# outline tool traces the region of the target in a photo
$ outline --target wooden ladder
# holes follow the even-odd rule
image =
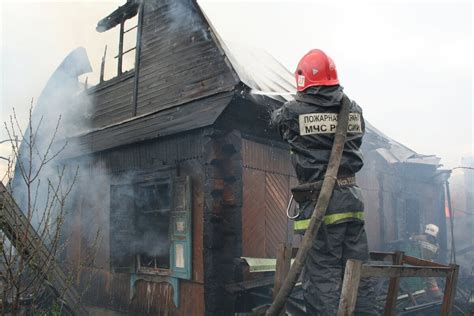
[[[30,263],[35,262],[29,266],[39,275],[51,284],[70,312],[76,315],[88,315],[87,310],[82,306],[79,294],[73,286],[67,281],[67,277],[59,266],[49,254],[48,248],[44,244],[36,231],[30,223],[2,182],[0,180],[0,228],[16,249],[21,251],[20,255],[27,257],[34,253],[34,260],[29,260]]]

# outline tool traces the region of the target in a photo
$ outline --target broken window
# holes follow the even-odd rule
[[[117,185],[112,185],[110,189],[110,251],[111,265],[115,271],[120,272],[130,271],[133,265],[135,230],[134,231],[135,222],[133,214],[134,208],[134,197],[133,186],[130,184],[119,184]]]
[[[124,21],[120,24],[118,53],[115,57],[117,60],[117,75],[121,75],[121,74],[134,68],[137,36],[138,20],[136,16],[128,20]]]
[[[135,186],[136,195],[135,204],[135,209],[137,221],[137,230],[139,237],[139,249],[137,249],[137,264],[139,270],[160,269],[169,269],[170,257],[170,237],[169,233],[171,204],[171,184],[168,179],[158,181],[137,183]]]
[[[126,4],[120,7],[108,16],[98,22],[97,31],[102,32],[108,31],[113,34],[115,45],[110,45],[105,47],[101,65],[100,76],[100,82],[107,80],[120,75],[134,68],[138,31],[138,18],[137,14],[139,5],[137,1],[128,1]]]
[[[134,177],[134,180],[127,184],[112,185],[110,195],[111,202],[110,219],[110,244],[111,264],[114,271],[126,271],[142,273],[156,273],[189,279],[191,275],[191,185],[190,177],[174,177],[164,172],[145,177],[142,175]]]

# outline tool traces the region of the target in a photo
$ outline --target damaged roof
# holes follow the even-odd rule
[[[251,93],[266,96],[281,102],[285,102],[291,100],[296,92],[296,88],[294,84],[294,78],[287,68],[283,65],[273,56],[264,50],[236,43],[226,42],[222,39],[218,32],[197,2],[196,2],[212,32],[213,32],[217,40],[218,44],[222,49],[229,60],[234,70],[242,82],[251,89]]]
[[[369,146],[374,150],[389,164],[400,163],[419,164],[430,165],[435,167],[439,167],[441,158],[434,155],[424,155],[416,153],[415,151],[396,141],[389,137],[366,121],[366,136],[364,141],[370,143]]]
[[[229,62],[230,69],[243,84],[249,88],[250,94],[262,97],[267,97],[282,103],[292,99],[296,91],[293,74],[271,55],[263,50],[234,43],[224,42],[199,4],[196,0],[192,0],[199,14],[211,33],[215,43]],[[149,136],[141,134],[140,139],[168,135],[211,125],[215,122],[232,100],[232,91],[221,94],[216,91],[214,96],[208,94],[191,102],[178,102],[175,108],[160,110],[135,117],[91,131],[88,135],[93,148],[94,139],[100,142],[101,131],[105,129],[126,129],[137,124],[136,120],[151,122],[154,129]],[[370,143],[370,148],[375,151],[389,163],[413,163],[439,166],[440,158],[432,155],[421,155],[392,139],[384,134],[369,123],[367,123],[367,142]],[[97,29],[101,33],[136,15],[138,11],[140,0],[127,0],[127,2],[109,15],[98,22]],[[183,114],[181,110],[186,107],[201,119],[191,120],[189,124],[177,124]],[[123,139],[118,136],[107,148],[135,141],[135,139]],[[208,104],[215,102],[210,109]]]
[[[224,42],[201,7],[198,2],[194,0],[194,3],[199,10],[206,23],[215,36],[217,43],[224,52],[237,76],[244,84],[250,88],[252,93],[266,96],[281,102],[291,100],[296,90],[294,83],[293,75],[276,59],[270,54],[264,50],[235,43],[228,43]],[[140,0],[128,0],[125,4],[121,6],[109,15],[98,22],[97,27],[97,32],[104,32],[114,27],[137,14]]]
[[[126,20],[131,18],[135,16],[138,12],[139,0],[128,0],[124,5],[120,6],[108,16],[100,20],[97,25],[96,30],[99,32],[104,32],[120,24]]]

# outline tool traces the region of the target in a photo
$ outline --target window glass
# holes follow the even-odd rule
[[[165,182],[159,183],[143,183],[137,185],[137,192],[136,205],[139,212],[144,213],[160,213],[169,212],[171,207],[171,188],[169,182]]]
[[[139,264],[139,269],[169,269],[170,255],[170,238],[169,234],[170,224],[171,200],[171,188],[170,181],[161,181],[140,183],[136,185],[135,210],[135,214],[137,221],[138,242],[137,249],[137,260]]]

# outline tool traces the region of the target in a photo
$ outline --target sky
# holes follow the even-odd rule
[[[349,97],[355,100],[364,108],[364,117],[384,133],[421,154],[434,154],[442,158],[441,163],[448,168],[458,166],[462,156],[473,156],[473,60],[473,6],[471,1],[450,0],[346,1],[233,1],[199,0],[200,4],[224,41],[265,49],[293,72],[301,56],[314,47],[322,49],[335,60],[341,83]],[[104,46],[108,43],[106,77],[111,77],[114,70],[113,63],[118,40],[117,29],[100,34],[94,30],[97,22],[126,1],[81,1],[1,0],[0,108],[0,142],[7,137],[3,125],[15,107],[22,125],[26,123],[28,108],[32,98],[37,98],[52,73],[70,51],[81,45],[86,48],[95,73],[87,75],[89,84],[97,83]],[[0,156],[8,156],[10,147],[5,143],[0,145]],[[133,44],[135,34],[130,31],[125,46]],[[133,55],[129,55],[127,65],[132,68]],[[0,171],[6,163],[0,159]],[[129,21],[127,26],[133,26],[136,21]]]

